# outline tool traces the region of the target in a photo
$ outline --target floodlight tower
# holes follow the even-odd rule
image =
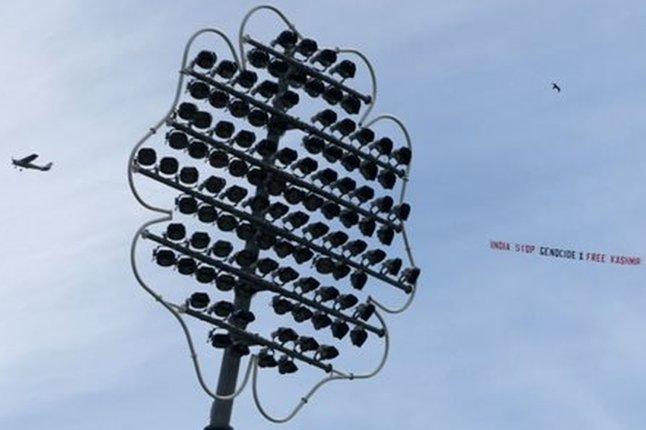
[[[254,400],[261,414],[273,422],[288,422],[321,386],[332,380],[371,378],[383,367],[388,351],[388,332],[381,313],[400,313],[412,303],[420,270],[414,263],[405,228],[411,207],[404,200],[412,156],[410,137],[402,122],[389,114],[368,119],[377,95],[374,70],[363,54],[353,50],[319,48],[317,41],[303,36],[279,10],[269,5],[252,9],[243,20],[239,37],[239,55],[226,35],[215,29],[203,29],[192,36],[185,49],[176,96],[172,108],[134,147],[127,170],[133,194],[145,208],[165,214],[163,218],[144,224],[134,237],[131,254],[133,270],[140,285],[177,318],[186,336],[200,385],[213,399],[208,430],[230,430],[233,400],[252,378]],[[263,409],[256,388],[259,369],[276,368],[282,376],[299,371],[298,362],[327,373],[286,418],[274,418]],[[137,268],[136,251],[139,238],[152,244],[154,262],[195,280],[200,288],[176,301],[167,298],[148,285]],[[385,352],[375,371],[360,375],[337,368],[330,363],[341,354],[336,345],[323,343],[316,335],[326,328],[334,342],[345,340],[359,348],[371,337],[384,340]],[[217,389],[213,392],[204,380],[187,319],[204,323],[210,328],[209,341],[217,349],[223,350]],[[263,9],[275,12],[287,26],[267,43],[248,35],[245,30],[249,17]],[[271,329],[268,335],[257,334],[248,327],[257,320],[250,303],[261,297],[267,298],[274,313],[299,325],[298,330],[286,325]],[[174,209],[158,208],[144,201],[134,184],[134,173],[177,192]],[[230,59],[208,48],[192,54],[194,40],[205,34],[217,34],[229,45]],[[368,94],[349,86],[359,67],[348,56],[356,56],[366,64],[372,79],[372,91]],[[389,286],[409,295],[403,307],[391,309],[373,297]],[[402,130],[405,143],[397,145],[390,137],[377,137],[374,124],[390,121]],[[250,356],[243,382],[237,387],[242,358]],[[307,120],[294,113],[308,111]],[[399,257],[395,241],[402,243]]]

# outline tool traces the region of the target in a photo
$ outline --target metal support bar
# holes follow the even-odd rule
[[[137,171],[144,176],[148,177],[185,193],[213,206],[230,213],[244,220],[261,226],[277,236],[281,237],[308,247],[323,255],[333,258],[367,274],[407,293],[412,292],[412,287],[394,280],[384,275],[358,263],[342,255],[338,254],[284,229],[275,226],[275,225],[248,213],[240,210],[235,207],[212,198],[194,190],[146,169],[138,168]]]

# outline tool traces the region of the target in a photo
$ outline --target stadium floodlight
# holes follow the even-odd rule
[[[240,53],[222,31],[204,28],[191,37],[185,51],[176,98],[171,111],[133,148],[128,173],[133,194],[146,208],[166,214],[163,219],[149,222],[138,231],[132,246],[132,264],[138,283],[182,323],[202,388],[214,399],[208,430],[230,430],[233,400],[251,379],[256,403],[265,417],[279,423],[263,410],[255,389],[260,370],[272,371],[285,376],[309,370],[324,372],[329,379],[360,379],[377,374],[387,356],[388,334],[382,313],[400,313],[412,302],[420,272],[413,260],[405,227],[412,207],[404,201],[412,156],[409,134],[399,119],[388,115],[369,118],[377,97],[374,70],[366,57],[354,50],[324,48],[315,40],[304,36],[273,6],[259,6],[246,15],[240,31]],[[146,283],[137,268],[136,248],[140,238],[149,244],[155,267],[166,269],[172,278],[193,287],[169,289],[162,294]],[[214,391],[204,380],[191,329],[201,325],[185,324],[187,319],[202,323],[208,343],[222,354],[218,384]],[[272,10],[288,25],[267,42],[245,33],[248,19],[259,10]],[[376,371],[362,376],[343,368],[346,356],[372,344],[383,345],[384,354]],[[161,209],[145,202],[135,187],[135,174],[172,192],[172,209]],[[404,306],[396,310],[378,302],[381,289],[392,288],[408,296]],[[230,50],[192,49],[195,40],[209,34],[221,36]],[[390,121],[403,132],[404,142],[378,127]],[[238,388],[240,367],[244,358],[249,356],[247,374]],[[293,417],[321,385],[319,383],[288,418]],[[365,91],[359,80],[369,75],[372,91]],[[252,310],[252,301],[268,304],[268,313],[259,305]],[[279,327],[267,325],[278,318]]]

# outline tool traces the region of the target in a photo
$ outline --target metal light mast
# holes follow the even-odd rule
[[[404,201],[412,155],[410,137],[402,122],[390,114],[369,118],[377,97],[375,73],[367,58],[357,50],[321,48],[315,40],[302,35],[280,10],[268,5],[252,9],[243,20],[239,37],[239,54],[225,34],[215,29],[202,29],[191,37],[184,52],[176,96],[170,111],[135,145],[127,168],[133,196],[146,208],[164,215],[140,227],[133,241],[131,255],[134,275],[142,287],[177,318],[186,337],[200,385],[213,400],[208,430],[230,430],[233,400],[251,382],[256,406],[266,418],[276,423],[291,420],[321,386],[333,380],[371,378],[382,368],[388,353],[388,333],[382,313],[400,313],[412,303],[420,271],[414,263],[405,228],[411,206]],[[266,413],[256,389],[259,370],[275,368],[282,375],[294,374],[303,366],[322,371],[325,376],[284,419]],[[174,270],[173,280],[193,279],[192,287],[166,289],[163,294],[146,282],[138,267],[137,251],[141,238],[158,266]],[[334,364],[347,348],[360,348],[371,339],[384,343],[383,357],[373,372],[358,375]],[[222,353],[217,389],[212,390],[204,379],[191,328],[198,322],[208,330],[209,343]],[[248,20],[261,9],[276,13],[286,27],[267,43],[245,33]],[[134,177],[174,192],[174,208],[156,207],[141,196]],[[384,305],[377,299],[386,288],[407,295],[404,305],[396,309]],[[213,34],[225,41],[227,50],[193,49],[198,40]],[[351,59],[358,59],[370,78],[372,91],[356,90],[351,84],[361,68]],[[282,324],[268,329],[257,302],[267,304]],[[400,141],[378,133],[377,126],[390,122],[401,131]],[[238,382],[242,360],[248,360],[242,382]]]

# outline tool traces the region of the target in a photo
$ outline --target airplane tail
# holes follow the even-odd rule
[[[53,163],[49,162],[51,163],[46,164],[43,168],[44,171],[48,171],[52,168],[53,164]]]

